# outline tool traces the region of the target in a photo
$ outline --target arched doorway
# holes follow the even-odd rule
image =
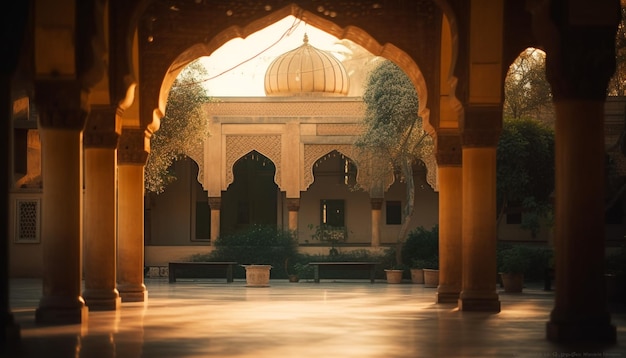
[[[235,162],[233,169],[234,181],[222,195],[221,221],[220,225],[222,234],[232,232],[243,229],[251,225],[268,225],[275,226],[277,222],[277,200],[279,193],[278,187],[274,181],[276,167],[272,161],[257,151],[253,150]]]

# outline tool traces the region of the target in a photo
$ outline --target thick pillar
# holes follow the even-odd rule
[[[137,128],[123,128],[118,148],[118,243],[117,288],[123,302],[144,302],[147,298],[147,292],[144,282],[144,166],[147,160],[146,137],[144,130]]]
[[[210,208],[210,218],[211,222],[210,227],[211,227],[210,238],[211,245],[213,245],[215,241],[219,237],[220,233],[220,225],[221,215],[220,217],[221,209],[221,197],[209,197],[208,201]]]
[[[546,328],[547,339],[559,343],[596,344],[616,343],[616,328],[612,325],[607,306],[604,276],[605,227],[604,221],[605,171],[604,122],[604,104],[608,82],[615,69],[615,33],[621,18],[620,1],[606,1],[602,7],[579,1],[539,2],[531,9],[534,32],[546,52],[546,74],[551,86],[555,110],[555,235],[554,240],[555,262],[555,305]]]
[[[298,214],[300,206],[300,198],[287,198],[288,214],[288,223],[289,227],[288,228],[290,232],[297,233],[298,231]]]
[[[42,146],[42,175],[44,179],[44,187],[42,199],[43,294],[36,312],[36,322],[49,324],[73,324],[83,322],[87,316],[87,308],[81,294],[81,273],[83,201],[83,170],[82,133],[87,113],[81,106],[82,90],[78,81],[49,80],[36,82],[37,103],[40,114],[39,123]]]
[[[443,130],[440,130],[437,137],[438,186],[439,190],[439,284],[436,299],[436,303],[457,303],[462,286],[462,188],[461,143],[459,133],[442,134]]]
[[[371,208],[371,247],[379,247],[380,245],[381,228],[382,210],[383,198],[370,198]]]
[[[496,148],[501,122],[501,109],[497,107],[484,106],[479,108],[466,108],[464,127],[462,131],[462,222],[462,288],[459,299],[459,309],[464,311],[500,312],[500,303],[496,287]]]
[[[83,264],[84,274],[84,286],[83,297],[90,310],[118,310],[121,301],[116,286],[116,252],[117,230],[117,147],[122,123],[117,119],[115,108],[105,107],[92,107],[88,118],[83,141],[85,160],[85,195]]]

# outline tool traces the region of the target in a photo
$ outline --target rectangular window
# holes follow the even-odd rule
[[[336,200],[322,199],[320,207],[320,224],[335,227],[345,227],[345,204],[344,200]]]
[[[401,201],[386,201],[386,225],[400,225],[402,222],[402,218]]]

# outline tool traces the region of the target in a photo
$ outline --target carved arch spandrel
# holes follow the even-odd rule
[[[315,162],[324,156],[335,150],[345,156],[350,158],[357,166],[358,173],[362,170],[359,166],[358,155],[357,151],[353,145],[347,144],[304,144],[304,176],[302,184],[301,191],[306,191],[314,181],[313,169],[314,169]],[[357,181],[359,181],[359,174],[357,174]]]
[[[235,135],[233,136],[226,136],[226,178],[223,190],[226,190],[230,184],[234,181],[233,169],[235,162],[247,154],[252,151],[256,151],[269,159],[274,163],[276,170],[274,180],[280,189],[281,187],[281,135],[247,135],[243,136]]]

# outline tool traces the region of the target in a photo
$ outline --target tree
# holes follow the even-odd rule
[[[622,0],[621,3],[621,15],[622,13],[621,21],[617,29],[615,45],[616,55],[616,70],[614,75],[609,82],[607,94],[611,96],[622,96],[626,95],[626,1]]]
[[[552,114],[551,88],[545,76],[545,52],[534,48],[528,48],[520,54],[510,67],[504,84],[505,100],[503,110],[504,117],[516,119],[534,117],[540,119],[542,113]]]
[[[151,137],[151,148],[145,168],[145,187],[148,192],[162,193],[167,185],[176,179],[174,174],[168,171],[174,161],[191,152],[196,146],[202,146],[204,140],[208,135],[208,119],[202,109],[202,105],[211,101],[205,90],[197,79],[207,76],[207,72],[200,62],[194,61],[187,66],[179,75],[174,82],[169,94],[167,104],[165,116],[161,119],[160,129]]]
[[[530,230],[533,237],[537,234],[543,222],[551,217],[552,209],[551,196],[554,189],[555,174],[554,169],[554,131],[540,122],[532,119],[505,119],[497,148],[497,176],[498,224],[511,206],[522,206],[522,228]]]
[[[413,165],[427,156],[432,155],[433,149],[432,139],[423,128],[422,118],[418,116],[419,103],[416,90],[408,76],[396,65],[392,61],[385,60],[369,74],[363,98],[366,108],[364,122],[365,130],[355,143],[356,147],[361,150],[363,158],[369,158],[369,164],[382,159],[386,161],[383,166],[376,166],[377,172],[373,175],[380,181],[389,174],[387,168],[391,167],[397,178],[405,182],[406,196],[401,227],[398,234],[398,241],[397,260],[400,264],[400,246],[406,236],[414,208],[415,192],[413,177]]]

